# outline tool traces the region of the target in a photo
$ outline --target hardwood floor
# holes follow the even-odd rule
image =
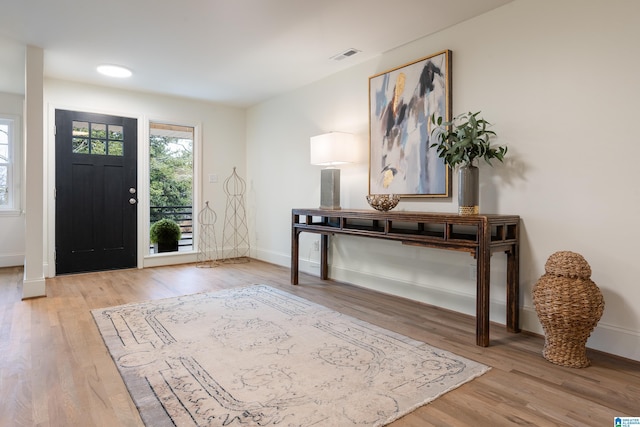
[[[507,333],[502,325],[491,325],[491,347],[483,348],[475,346],[475,321],[471,317],[416,302],[302,274],[299,287],[289,285],[289,269],[253,260],[249,263],[200,268],[190,265],[72,275],[47,280],[47,297],[22,301],[22,268],[0,268],[0,426],[143,426],[142,422],[96,328],[89,310],[97,308],[260,283],[276,287],[336,310],[491,366],[491,371],[393,423],[393,427],[424,426],[491,426],[514,425],[545,426],[612,426],[615,416],[640,416],[640,363],[590,351],[591,366],[584,369],[563,368],[552,364],[542,358],[543,338],[533,335]]]

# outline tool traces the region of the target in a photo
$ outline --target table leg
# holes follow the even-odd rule
[[[490,264],[491,260],[490,241],[491,231],[486,223],[479,228],[479,240],[480,244],[476,252],[477,271],[476,310],[476,345],[484,347],[488,347],[490,341],[489,337],[490,317]]]
[[[291,248],[291,285],[298,285],[299,256],[299,231],[294,227],[292,227]]]
[[[490,270],[489,266],[490,258],[479,255],[477,259],[477,281],[476,322],[476,345],[485,347],[489,346],[489,322],[490,294]]]
[[[518,245],[516,245],[509,251],[507,251],[507,320],[507,331],[516,333],[520,332],[519,321],[519,262]]]
[[[325,234],[321,234],[320,245],[321,246],[320,253],[320,277],[323,281],[328,279],[328,240],[329,236]]]

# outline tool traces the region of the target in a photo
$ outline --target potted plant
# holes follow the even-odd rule
[[[444,121],[442,117],[431,116],[431,122],[435,126],[430,133],[435,142],[430,147],[436,147],[439,157],[444,159],[445,163],[453,169],[458,168],[459,177],[458,188],[459,213],[465,215],[479,214],[479,172],[475,160],[482,157],[490,166],[492,159],[497,159],[502,162],[507,151],[507,147],[492,147],[490,139],[497,134],[487,128],[491,124],[479,116],[480,112],[473,113],[469,112],[457,116],[451,121]]]
[[[152,225],[150,229],[150,239],[153,244],[154,242],[154,249],[156,253],[178,251],[178,242],[181,237],[181,230],[178,224],[174,221],[167,218],[163,218]]]

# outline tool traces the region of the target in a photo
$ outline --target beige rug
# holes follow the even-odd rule
[[[293,295],[261,284],[249,287],[94,310],[93,315],[108,348],[147,426],[379,426],[387,424],[487,371],[488,367],[342,314]]]

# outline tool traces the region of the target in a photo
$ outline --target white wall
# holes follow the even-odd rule
[[[481,168],[481,213],[519,214],[522,218],[521,269],[521,326],[526,330],[542,333],[531,299],[532,286],[543,273],[546,257],[559,250],[579,251],[592,266],[594,281],[605,295],[606,309],[587,346],[640,361],[640,264],[636,260],[640,211],[637,164],[640,153],[640,142],[634,129],[638,113],[640,57],[638,53],[640,2],[620,0],[602,1],[562,0],[517,0],[494,11],[389,52],[376,59],[250,109],[247,116],[247,161],[252,245],[258,258],[285,265],[290,263],[290,209],[319,206],[319,167],[309,166],[309,136],[332,130],[354,132],[366,147],[368,136],[368,77],[446,48],[453,51],[453,113],[481,110],[499,136],[496,142],[510,146],[506,164]],[[401,246],[395,243],[344,237],[332,248],[330,277],[474,314],[475,287],[468,268],[474,262],[467,254]],[[368,164],[364,163],[342,169],[342,207],[368,209],[364,197],[368,190]],[[492,265],[492,320],[504,323],[505,255],[495,254]],[[452,200],[402,200],[397,209],[457,212],[454,177]],[[311,242],[318,237],[302,235],[301,267],[317,274],[318,253],[313,251]]]
[[[16,266],[24,264],[25,249],[25,222],[22,197],[19,197],[18,204],[18,210],[10,212],[0,212],[0,267]],[[24,96],[16,94],[0,93],[0,114],[5,114],[19,119],[16,130],[17,134],[17,141],[21,149],[23,140],[22,135],[22,123],[24,104]],[[20,185],[22,172],[14,177],[18,179]],[[20,156],[17,163],[20,165],[22,156]],[[18,150],[19,155],[22,150]]]
[[[206,177],[211,174],[218,174],[218,183],[209,183],[206,178],[194,184],[196,191],[193,197],[201,201],[201,208],[206,200],[218,216],[215,227],[218,244],[222,244],[222,231],[226,198],[223,188],[223,183],[237,165],[238,174],[245,177],[245,110],[194,100],[136,92],[126,91],[53,79],[45,79],[45,100],[48,110],[47,135],[48,155],[47,192],[48,207],[46,217],[49,253],[48,260],[48,276],[54,275],[53,258],[55,220],[53,192],[55,179],[54,168],[54,112],[56,108],[125,116],[138,118],[139,137],[138,170],[139,219],[138,223],[139,247],[139,266],[147,266],[196,261],[196,253],[144,256],[148,239],[147,215],[148,199],[148,151],[145,144],[149,120],[196,126],[196,134],[200,136],[201,146],[201,163],[194,166],[199,177]]]

